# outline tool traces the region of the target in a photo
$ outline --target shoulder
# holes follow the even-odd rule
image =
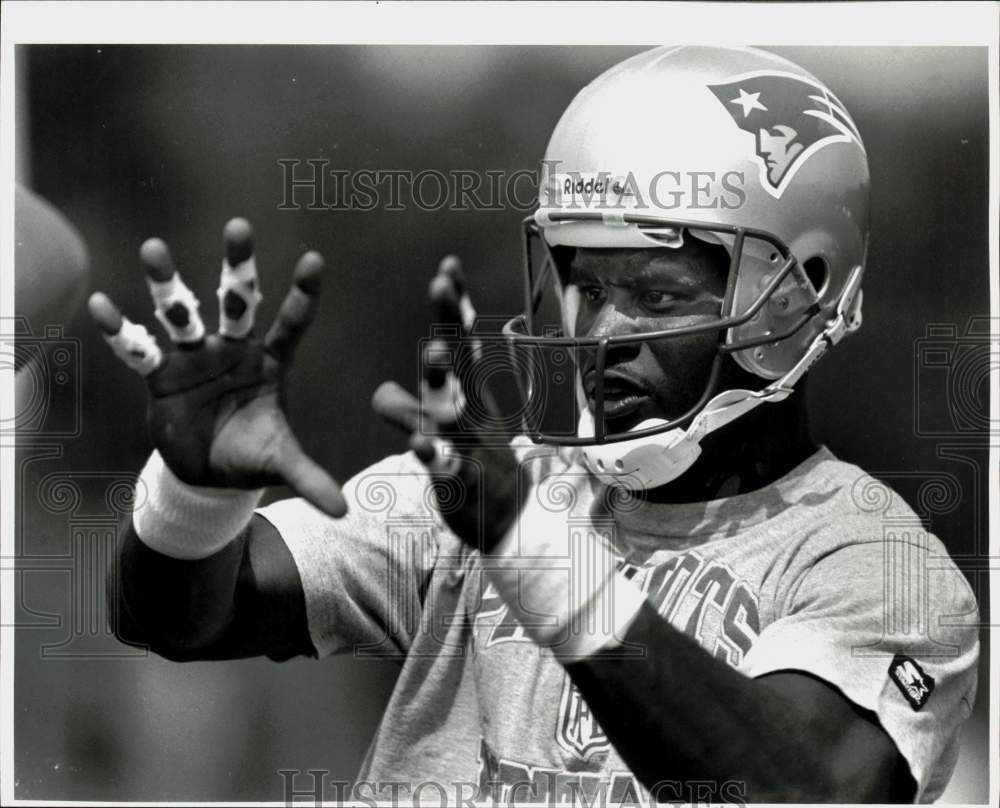
[[[781,496],[791,518],[799,528],[795,533],[803,548],[822,555],[842,546],[858,544],[881,544],[887,540],[918,542],[931,551],[946,555],[945,545],[930,531],[925,521],[887,481],[851,463],[839,459],[823,446],[801,469],[781,484]]]
[[[967,582],[932,526],[888,482],[822,449],[788,493],[789,521],[785,523],[775,566],[782,580],[779,589],[787,598],[786,607],[825,596],[845,599],[849,593],[883,599],[888,588],[898,592],[905,588],[920,587],[922,599],[931,598],[931,606],[967,611],[976,607]]]

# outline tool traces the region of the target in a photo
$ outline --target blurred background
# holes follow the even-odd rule
[[[462,256],[480,313],[511,316],[520,307],[520,208],[468,211],[282,209],[285,160],[328,159],[330,169],[536,171],[551,130],[576,91],[602,70],[641,49],[598,47],[328,47],[22,46],[18,53],[18,179],[61,209],[83,235],[91,256],[90,288],[105,290],[134,319],[153,325],[151,306],[137,259],[138,245],[151,234],[165,238],[213,328],[223,223],[236,214],[253,221],[265,298],[257,321],[270,322],[301,251],[318,248],[329,262],[320,314],[298,355],[289,390],[292,421],[307,449],[341,481],[403,444],[399,436],[370,413],[368,399],[381,380],[417,381],[417,340],[427,335],[426,284],[443,254]],[[132,480],[151,449],[145,429],[143,385],[112,356],[84,311],[61,323],[21,322],[21,341],[35,340],[45,357],[18,441],[17,538],[20,559],[15,699],[16,796],[36,800],[282,800],[281,769],[321,769],[332,780],[353,780],[397,673],[393,662],[350,658],[174,664],[120,645],[107,634],[101,570],[113,548]],[[872,237],[865,286],[865,326],[821,363],[810,384],[814,431],[836,454],[876,474],[900,491],[960,562],[986,613],[987,497],[987,380],[983,366],[989,311],[987,234],[988,108],[985,48],[772,48],[824,79],[852,112],[866,143],[872,170]],[[984,630],[979,696],[946,801],[987,802],[988,635]]]

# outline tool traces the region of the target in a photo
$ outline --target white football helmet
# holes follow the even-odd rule
[[[635,56],[606,71],[578,94],[556,126],[544,158],[539,209],[525,221],[526,311],[503,328],[515,351],[563,348],[567,354],[582,348],[596,354],[598,380],[602,379],[609,346],[715,331],[719,336],[716,365],[701,400],[680,418],[647,420],[627,432],[611,433],[605,427],[603,385],[599,380],[594,411],[589,410],[577,372],[579,422],[575,434],[553,434],[527,423],[524,430],[537,442],[582,447],[584,463],[601,479],[634,488],[659,486],[679,476],[697,459],[701,438],[760,404],[781,400],[826,350],[861,324],[861,280],[867,247],[869,175],[863,141],[843,104],[818,79],[784,58],[752,48],[662,47]],[[595,338],[573,333],[578,296],[561,275],[552,248],[677,248],[688,237],[724,245],[731,259],[723,308],[713,323],[652,332]],[[745,370],[770,382],[760,390],[717,390],[718,367],[727,353]],[[561,304],[561,334],[538,327],[536,306],[550,283]],[[541,392],[527,385],[528,398]]]

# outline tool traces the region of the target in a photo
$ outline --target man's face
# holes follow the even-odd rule
[[[761,156],[765,158],[768,172],[768,178],[777,186],[793,160],[803,149],[802,143],[794,142],[798,135],[794,128],[784,125],[778,125],[769,130],[761,128],[758,133],[758,149]]]
[[[728,253],[720,246],[706,244],[687,236],[685,245],[676,249],[577,249],[570,265],[569,283],[578,288],[580,301],[575,327],[576,337],[595,337],[637,334],[709,322],[720,316],[728,271]],[[648,418],[679,418],[698,401],[706,386],[719,339],[718,331],[700,335],[611,346],[606,359],[604,396],[607,431],[624,431]],[[587,350],[581,360],[581,371],[591,413],[595,411],[596,351]]]

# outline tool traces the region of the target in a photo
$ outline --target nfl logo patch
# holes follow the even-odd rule
[[[557,742],[562,749],[584,760],[602,752],[607,752],[610,748],[610,743],[594,717],[590,709],[567,674],[564,678],[556,736]]]

